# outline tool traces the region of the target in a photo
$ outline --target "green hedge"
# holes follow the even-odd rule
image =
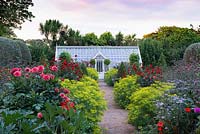
[[[164,93],[164,91],[171,89],[173,87],[171,84],[162,82],[157,82],[148,87],[144,87],[133,93],[131,97],[130,98],[131,102],[129,106],[128,105],[129,113],[128,117],[129,123],[130,123],[137,127],[141,126],[145,126],[154,120],[154,118],[152,118],[156,115],[155,111],[156,109],[154,101]]]
[[[83,112],[85,116],[91,123],[91,130],[95,131],[93,132],[101,131],[97,129],[98,127],[98,122],[101,121],[101,118],[103,114],[104,110],[106,110],[106,102],[101,91],[100,90],[96,81],[88,77],[84,77],[81,81],[71,81],[67,79],[63,80],[65,81],[61,83],[62,86],[69,89],[70,91],[71,98],[75,98],[74,99],[76,102],[76,109],[78,109]]]
[[[115,77],[116,79],[117,75],[116,77],[118,70],[114,68],[111,69],[105,73],[104,77],[104,81],[108,84],[106,85],[113,86],[114,85]]]
[[[10,62],[15,63],[24,63],[26,64],[31,62],[31,55],[29,50],[25,43],[25,42],[18,40],[14,40],[2,37],[0,37],[0,52],[1,50],[0,56],[0,60],[1,58],[0,63],[2,65],[10,65]]]
[[[54,54],[55,54],[54,50],[49,47],[44,41],[40,40],[28,40],[26,41],[27,43],[31,53],[32,59],[35,62],[44,62],[42,61],[48,59],[49,61],[53,59],[54,58]]]
[[[114,89],[114,96],[115,102],[117,102],[118,103],[120,107],[125,108],[130,104],[130,97],[132,94],[134,92],[138,90],[139,86],[136,82],[137,81],[137,77],[135,76],[129,76],[125,78],[119,80],[119,82],[115,84]]]
[[[98,80],[99,76],[98,78],[98,71],[97,73],[96,69],[92,68],[87,68],[87,70],[88,76],[95,80]]]

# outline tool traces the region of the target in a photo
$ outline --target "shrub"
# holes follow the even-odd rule
[[[26,64],[31,62],[31,56],[29,50],[24,42],[20,41],[8,39],[9,38],[0,37],[0,51],[1,51],[0,55],[0,59],[1,59],[0,63],[2,66],[6,66],[10,65],[11,61],[13,63],[11,64],[20,63],[24,63]]]
[[[104,60],[105,68],[104,66],[106,72],[107,71],[109,70],[109,64],[112,62],[108,59],[106,59]]]
[[[59,103],[59,96],[56,92],[55,94],[54,88],[58,87],[59,88],[58,78],[56,78],[57,71],[52,71],[40,65],[32,68],[14,68],[10,70],[9,81],[3,85],[3,91],[1,95],[1,101],[0,108],[2,109],[6,108],[15,109],[28,109],[33,111],[42,110],[44,107],[44,103],[53,100],[57,103]]]
[[[171,67],[166,70],[165,71],[163,75],[165,81],[166,80],[180,80],[184,81],[188,83],[194,83],[195,81],[199,81],[200,79],[200,77],[198,75],[200,71],[199,64],[193,63],[195,62],[188,64],[190,63],[186,63],[182,60],[180,61],[175,62],[175,65]]]
[[[89,122],[85,119],[83,114],[79,111],[74,112],[74,110],[67,110],[63,109],[63,108],[51,103],[46,103],[45,105],[45,109],[37,114],[37,116],[35,115],[30,111],[19,110],[7,111],[6,110],[2,111],[1,112],[0,131],[1,129],[2,134],[11,133],[9,134],[20,133],[34,134],[37,133],[47,133],[51,134],[56,133],[89,133],[88,128]]]
[[[131,96],[133,92],[138,91],[136,90],[140,87],[139,86],[136,82],[137,80],[137,76],[129,76],[125,78],[119,80],[119,82],[114,85],[114,96],[115,102],[117,102],[118,103],[120,107],[125,108],[130,104],[130,96]]]
[[[95,80],[98,80],[98,72],[95,70],[97,69],[91,68],[88,67],[87,69],[88,75],[89,77]]]
[[[4,83],[3,90],[0,95],[0,103],[1,125],[0,129],[6,133],[90,133],[91,131],[90,122],[86,119],[84,114],[77,109],[76,110],[75,100],[68,97],[70,93],[68,89],[64,88],[60,88],[59,81],[58,77],[56,77],[58,69],[56,66],[52,66],[48,69],[41,65],[36,67],[30,68],[14,68],[10,70],[10,82]]]
[[[158,61],[158,64],[159,66],[164,68],[165,69],[167,67],[166,58],[164,54],[162,52]]]
[[[139,56],[137,54],[133,53],[129,56],[129,60],[130,64],[139,64]]]
[[[115,79],[116,79],[118,70],[114,68],[111,69],[105,73],[104,77],[104,81],[108,84],[106,85],[113,86],[114,85]]]
[[[94,67],[95,65],[95,59],[91,59],[90,62],[91,67]]]
[[[184,55],[184,60],[188,63],[193,63],[191,62],[196,63],[200,63],[200,43],[195,43],[193,44],[192,44],[186,48]]]
[[[71,62],[71,55],[67,52],[62,52],[59,57],[61,60],[66,60],[67,62]]]
[[[81,81],[71,81],[67,79],[64,80],[61,84],[63,87],[71,89],[70,90],[70,97],[75,99],[76,101],[76,109],[82,111],[90,123],[91,121],[90,128],[91,126],[91,131],[98,127],[98,122],[100,121],[104,111],[106,108],[106,102],[104,99],[103,95],[100,90],[96,81],[88,77],[84,77]]]
[[[158,64],[158,60],[162,52],[162,50],[163,46],[161,42],[154,39],[142,39],[139,43],[140,53],[141,51],[141,56],[143,63],[144,66],[151,64],[153,64],[153,66],[159,65]]]
[[[197,91],[195,94],[194,90],[199,89],[199,84],[192,83],[188,83],[184,81],[178,80],[174,80],[176,81],[173,81],[175,86],[174,88],[165,92],[164,96],[162,96],[156,100],[156,113],[155,120],[158,121],[160,120],[164,123],[163,132],[166,133],[172,134],[177,133],[193,133],[198,124],[198,120],[197,118],[199,111],[197,114],[193,108],[199,107],[199,97],[195,97],[195,96],[199,96],[199,94]],[[153,128],[148,128],[147,131],[153,131]],[[166,129],[164,129],[164,128],[168,128]]]
[[[108,66],[111,62],[109,59],[105,59],[104,62],[104,64]]]
[[[185,50],[190,44],[195,43],[200,41],[200,37],[197,31],[193,30],[194,29],[176,27],[174,26],[164,26],[162,27],[161,27],[155,32],[151,34],[148,38],[152,38],[157,41],[159,41],[163,44],[158,43],[160,44],[160,46],[157,46],[156,43],[150,43],[153,45],[152,49],[148,49],[150,45],[151,44],[147,42],[145,46],[143,46],[147,48],[144,52],[144,49],[140,48],[142,57],[144,63],[148,65],[148,64],[152,63],[155,67],[154,61],[156,61],[159,59],[159,55],[163,52],[166,58],[167,65],[173,65],[174,61],[180,60],[184,57],[183,56]],[[161,46],[161,51],[155,47],[159,47]],[[149,60],[150,62],[150,63],[146,62],[146,58],[148,62]],[[159,51],[154,51],[157,50]],[[143,56],[146,55],[145,57]]]
[[[133,93],[131,97],[130,98],[131,102],[128,108],[130,110],[128,116],[129,123],[130,123],[137,127],[142,126],[144,126],[148,124],[152,121],[154,116],[156,115],[155,111],[156,109],[154,101],[159,97],[162,96],[165,90],[168,90],[172,88],[172,85],[171,85],[167,83],[159,82],[157,82],[148,87],[143,87],[137,91]]]
[[[129,71],[129,75],[134,74],[136,74],[138,76],[137,83],[139,83],[141,87],[149,86],[153,83],[154,83],[155,80],[158,80],[162,78],[162,70],[158,67],[153,67],[151,63],[149,66],[143,67],[138,67],[137,65],[133,64],[134,65],[130,66]]]
[[[193,113],[191,108],[195,108],[194,103],[192,99],[184,96],[179,96],[167,94],[166,94],[158,100],[156,102],[156,108],[157,106],[156,112],[157,110],[156,120],[162,120],[162,121],[167,129],[163,129],[163,132],[166,133],[172,134],[177,133],[190,133],[194,131],[196,127],[197,121],[197,114]],[[187,110],[185,109],[187,108]],[[190,109],[191,111],[190,113]]]
[[[127,74],[128,76],[128,70],[129,64],[125,63],[126,62],[121,62],[118,68],[117,78],[125,78],[126,76]]]
[[[87,65],[86,64],[82,62],[83,63],[79,63],[81,71],[83,74],[84,75],[88,75]]]
[[[27,64],[31,63],[32,59],[32,57],[29,49],[25,42],[21,40],[15,40],[16,44],[19,46],[21,53],[22,57],[22,61],[26,64]]]
[[[59,71],[59,75],[60,77],[72,80],[79,80],[83,77],[83,73],[79,64],[75,62],[71,61],[72,62],[67,62],[67,60],[61,60],[59,63],[59,69],[60,67]],[[82,70],[85,71],[87,70]],[[84,69],[83,67],[82,69]]]
[[[42,62],[42,60],[47,59],[50,61],[51,60],[54,58],[54,52],[44,41],[40,40],[29,40],[25,42],[29,43],[28,44],[28,46],[30,50],[32,58],[33,61],[38,62]]]

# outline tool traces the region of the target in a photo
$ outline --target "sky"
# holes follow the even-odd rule
[[[41,34],[39,30],[39,23],[44,23],[48,19],[56,19],[75,30],[79,30],[82,35],[93,32],[98,36],[106,31],[110,31],[114,35],[121,31],[125,35],[132,34],[136,34],[136,38],[142,38],[146,34],[154,32],[161,26],[171,26],[186,27],[190,28],[190,24],[193,24],[194,28],[200,26],[200,17],[199,10],[200,0],[33,0],[34,6],[29,9],[34,14],[35,18],[32,18],[32,22],[27,21],[22,24],[22,30],[16,29],[14,30],[18,38],[27,39],[41,39],[45,37]]]

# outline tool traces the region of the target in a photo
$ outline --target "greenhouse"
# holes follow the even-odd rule
[[[55,59],[58,59],[60,54],[63,52],[67,52],[70,53],[71,57],[79,62],[90,61],[91,59],[95,59],[95,67],[98,72],[99,72],[99,77],[101,80],[104,76],[105,68],[104,61],[105,59],[109,59],[111,62],[108,67],[109,68],[111,68],[115,66],[121,62],[128,62],[130,54],[134,53],[139,55],[139,63],[142,63],[142,61],[139,48],[138,46],[57,46],[56,49]]]

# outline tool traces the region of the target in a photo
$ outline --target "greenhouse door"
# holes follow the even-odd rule
[[[102,59],[96,59],[96,69],[99,74],[99,79],[104,79],[104,60]]]
[[[101,54],[103,53],[98,52],[94,58],[95,60],[95,68],[97,71],[99,75],[99,79],[104,79],[104,61],[105,57]]]

